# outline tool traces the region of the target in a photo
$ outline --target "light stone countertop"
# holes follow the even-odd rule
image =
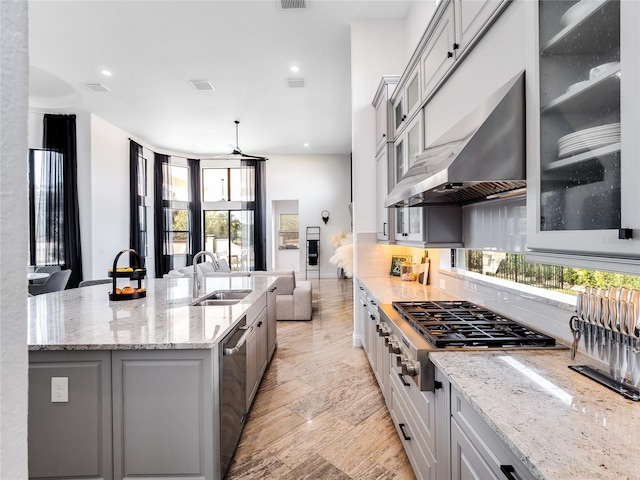
[[[496,352],[438,352],[430,354],[430,358],[474,409],[531,471],[536,478],[554,480],[580,479],[580,480],[640,479],[640,403],[629,400],[568,368],[571,362],[568,351],[522,351]],[[579,355],[573,363],[578,364],[589,363],[589,359]]]
[[[437,301],[455,299],[451,295],[430,285],[424,286],[416,281],[402,281],[399,277],[387,275],[385,276],[364,276],[358,277],[370,292],[376,299],[378,304],[387,304],[396,301],[431,300]]]
[[[226,289],[249,289],[254,291],[235,305],[198,307],[190,306],[192,299],[192,278],[158,279],[145,279],[147,297],[140,299],[121,301],[110,301],[107,293],[113,289],[111,284],[97,285],[30,297],[28,304],[28,350],[103,350],[126,349],[190,349],[213,348],[243,316],[250,306],[262,296],[277,278],[272,276],[243,277],[207,278],[205,282],[205,293]],[[118,279],[118,285],[127,283],[127,279]],[[133,286],[138,281],[129,281]]]
[[[570,364],[603,367],[593,359],[579,353],[572,363],[569,350],[548,350],[490,351],[478,352],[448,350],[430,353],[429,357],[473,408],[521,461],[527,466],[535,477],[544,480],[583,480],[640,479],[640,403],[629,400],[568,368]],[[425,299],[432,300],[453,298],[435,287],[419,285],[415,282],[403,282],[398,277],[384,276],[358,277],[379,303]]]

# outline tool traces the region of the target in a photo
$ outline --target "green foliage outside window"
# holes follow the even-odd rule
[[[621,286],[640,289],[640,276],[631,275],[562,266],[549,265],[527,262],[524,254],[515,254],[477,250],[465,250],[465,269],[474,272],[527,285],[574,295],[588,286],[606,289],[610,286]]]
[[[229,221],[229,211],[206,211],[204,217],[205,226],[204,227],[205,235],[209,236],[213,236],[218,239],[226,239],[230,238],[232,243],[240,245],[242,244],[242,222],[235,216],[231,214],[231,220]]]

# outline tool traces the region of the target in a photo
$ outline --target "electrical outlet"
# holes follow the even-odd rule
[[[440,279],[439,281],[439,285],[440,289],[445,290],[446,288],[446,283],[444,279]]]
[[[67,402],[69,401],[68,396],[68,377],[51,377],[51,403]]]

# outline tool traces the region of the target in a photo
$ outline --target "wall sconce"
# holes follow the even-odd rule
[[[323,210],[321,213],[322,220],[323,220],[326,225],[329,219],[329,213],[327,210]]]

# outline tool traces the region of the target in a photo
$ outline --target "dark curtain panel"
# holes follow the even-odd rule
[[[191,234],[191,242],[189,256],[187,264],[192,264],[194,255],[203,249],[202,219],[201,194],[201,178],[200,161],[197,159],[188,159],[190,185],[189,188],[190,203],[189,214],[189,223]]]
[[[45,149],[60,151],[63,156],[64,222],[64,250],[65,266],[72,271],[67,287],[76,287],[83,278],[78,196],[77,183],[76,115],[63,115],[45,114],[43,122],[44,126],[43,145]]]
[[[248,167],[254,167],[255,176],[255,199],[254,222],[254,270],[259,271],[263,271],[267,270],[266,259],[266,189],[265,178],[266,164],[265,160],[242,160],[242,165]]]
[[[165,253],[164,248],[166,234],[166,230],[164,222],[165,218],[165,211],[163,201],[163,165],[168,164],[169,160],[169,156],[161,154],[155,153],[154,158],[154,228],[155,232],[154,239],[155,269],[156,278],[162,278],[164,273],[168,273],[171,269],[171,257]]]
[[[130,141],[130,248],[133,249],[143,257],[145,252],[142,252],[140,225],[140,200],[138,188],[139,176],[139,157],[142,152],[142,147],[131,139]],[[138,265],[138,258],[134,255],[130,253],[129,265]]]

